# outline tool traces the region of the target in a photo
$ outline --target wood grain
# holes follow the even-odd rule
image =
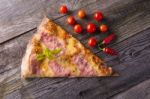
[[[150,79],[147,80],[139,84],[132,88],[131,88],[128,90],[124,92],[119,94],[119,95],[113,97],[112,99],[130,99],[132,96],[132,99],[149,99],[150,97]]]
[[[0,29],[0,43],[1,43],[9,39],[15,37],[13,36],[19,35],[24,32],[36,27],[41,21],[42,18],[44,14],[44,8],[42,6],[42,2],[38,0],[29,0],[27,3],[26,0],[19,0],[13,1],[1,0],[0,3],[1,4],[0,11]]]
[[[0,79],[0,97],[4,98],[9,99],[14,96],[17,98],[15,99],[21,99],[21,97],[28,97],[25,99],[29,99],[30,96],[26,90],[26,88],[24,91],[23,88],[24,88],[23,85],[21,78],[20,71],[21,58],[22,58],[25,51],[26,45],[28,41],[31,37],[31,33],[29,31],[24,38],[20,37],[17,39],[13,39],[13,40],[6,43],[7,44],[0,45]],[[34,32],[36,31],[32,31],[32,35]],[[23,90],[23,92],[21,91]]]

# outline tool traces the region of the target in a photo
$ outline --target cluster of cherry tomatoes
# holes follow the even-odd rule
[[[78,24],[73,16],[69,16],[67,19],[67,22],[68,24],[73,26],[75,32],[79,34],[82,33],[83,29],[83,27],[79,24]],[[88,25],[87,23],[86,30],[87,32],[91,34],[95,32],[97,27],[96,26],[94,23],[89,23]],[[103,15],[101,12],[96,12],[93,16],[93,18],[97,21],[102,21],[104,16]],[[88,45],[92,47],[96,46],[97,42],[97,41],[94,37],[90,37],[92,38],[89,38],[88,43]],[[116,55],[116,51],[112,49],[107,47],[108,48],[99,49],[102,50],[104,52],[105,52],[112,55]],[[102,42],[108,41],[107,42],[107,44],[111,42],[115,37],[115,35],[113,32],[111,35],[105,38]],[[100,32],[105,33],[108,31],[108,26],[104,24],[100,25],[99,28]],[[86,14],[84,10],[79,10],[77,14],[79,18],[80,18],[82,19],[86,17]],[[60,13],[65,14],[69,11],[68,10],[67,6],[63,5],[64,6],[61,6],[59,10],[60,10]],[[98,45],[100,45],[99,43]]]

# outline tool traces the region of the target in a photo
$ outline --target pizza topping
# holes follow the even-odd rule
[[[65,14],[69,11],[68,10],[67,6],[63,5],[64,6],[61,6],[59,10],[61,12],[59,13]]]
[[[72,38],[70,38],[67,40],[66,53],[64,54],[69,55],[73,55],[79,52],[80,51],[77,46],[77,44],[78,44],[76,40]]]
[[[64,39],[68,38],[68,34],[64,31],[60,31],[62,32],[58,35],[56,36],[59,38]]]
[[[41,75],[44,76],[48,76],[49,75],[53,76],[53,74],[52,70],[49,69],[49,61],[51,60],[47,59],[43,59],[45,60],[41,61],[40,67],[41,71]]]
[[[88,63],[87,60],[80,56],[74,56],[73,59],[73,61],[77,66],[80,71],[80,75],[83,76],[91,76],[96,74],[96,73]]]
[[[49,50],[53,50],[57,48],[60,48],[61,50],[61,52],[57,55],[60,55],[64,53],[65,49],[65,45],[64,41],[60,39],[55,36],[49,35],[42,35],[41,40],[42,38],[42,41]]]
[[[57,63],[54,61],[50,61],[49,66],[52,70],[54,72],[55,76],[60,76],[60,77],[64,76],[68,76],[70,73],[70,71],[65,68],[61,66]]]
[[[88,66],[88,67],[84,69],[83,75],[86,76],[95,76],[96,74],[96,72],[91,68],[93,67]]]
[[[55,56],[56,55],[59,53],[60,53],[61,49],[59,48],[53,49],[55,50],[50,50],[47,48],[45,49],[43,49],[45,50],[41,53],[37,55],[37,60],[39,60],[39,61],[44,59],[47,58],[50,60],[52,60]]]
[[[36,55],[35,54],[31,54],[30,57],[30,62],[29,60],[30,65],[30,69],[32,74],[40,74],[40,66],[39,68],[40,64],[40,60],[39,62],[36,58]]]
[[[77,68],[77,67],[72,60],[72,56],[70,55],[66,55],[58,57],[55,61],[59,64],[62,64],[60,65],[70,71],[70,76],[75,76],[76,74],[76,76],[80,74],[80,72]]]

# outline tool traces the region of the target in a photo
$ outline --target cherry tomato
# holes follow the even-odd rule
[[[92,23],[89,23],[86,28],[87,30],[87,32],[92,33],[94,33],[96,30],[96,25]]]
[[[101,21],[103,18],[103,14],[100,12],[96,12],[94,15],[94,19],[98,21]]]
[[[99,27],[101,32],[107,32],[108,30],[108,26],[103,24],[104,25],[100,25],[100,27]]]
[[[68,10],[67,6],[63,5],[64,6],[61,6],[59,10],[61,12],[59,13],[65,14],[69,11]]]
[[[80,18],[84,18],[86,15],[84,11],[85,10],[79,10],[78,13],[78,17]]]
[[[88,45],[92,47],[94,47],[95,46],[97,42],[95,38],[93,37],[91,37],[88,41]]]
[[[67,23],[71,25],[74,25],[76,22],[73,16],[69,16],[67,19]]]
[[[82,31],[83,30],[81,25],[78,24],[74,26],[74,30],[75,32],[80,34]]]

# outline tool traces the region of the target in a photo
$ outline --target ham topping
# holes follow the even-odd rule
[[[65,76],[69,76],[70,74],[69,70],[68,70],[61,66],[57,63],[54,61],[50,61],[49,66],[52,70],[54,72],[55,76],[61,76],[59,77]]]
[[[41,36],[42,43],[43,42],[46,46],[46,48],[47,46],[49,50],[53,50],[57,48],[61,48],[61,52],[57,55],[62,55],[63,54],[65,50],[65,46],[64,42],[60,40],[60,39],[55,36],[49,35],[46,33],[41,33],[42,38]]]
[[[80,56],[81,55],[77,55],[73,57],[73,61],[77,66],[77,67],[80,71],[80,76],[92,76],[96,75],[96,71],[92,69],[92,67],[88,64],[87,60]]]
[[[31,70],[30,68],[32,74],[40,74],[40,66],[39,68],[40,64],[40,60],[39,62],[36,58],[36,55],[35,54],[31,54],[30,59],[30,66]]]

